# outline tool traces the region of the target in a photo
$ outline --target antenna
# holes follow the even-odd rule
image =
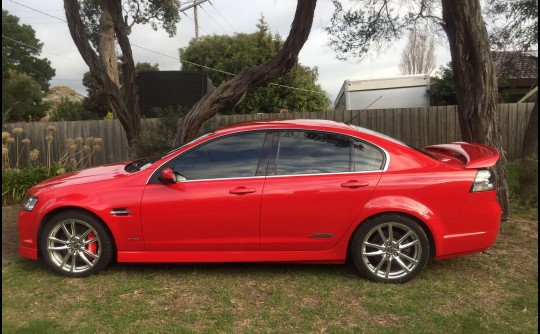
[[[381,95],[362,110],[354,117],[349,120],[350,121],[345,122],[346,125],[350,125],[353,120],[357,117],[364,111],[380,99],[382,98],[382,95]]]

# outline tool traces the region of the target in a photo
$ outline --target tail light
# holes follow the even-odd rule
[[[481,169],[483,170],[478,170],[474,180],[471,188],[471,192],[478,192],[487,191],[495,189],[495,179],[491,172],[490,171],[486,169]]]

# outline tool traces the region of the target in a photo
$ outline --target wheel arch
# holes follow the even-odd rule
[[[116,241],[113,234],[108,225],[100,216],[91,211],[87,209],[75,206],[64,206],[55,208],[47,213],[43,218],[40,223],[37,231],[37,235],[36,239],[37,243],[38,258],[42,258],[41,249],[41,240],[40,236],[45,225],[55,216],[60,213],[68,211],[77,211],[91,216],[102,224],[105,229],[113,242],[113,254],[115,254],[114,261],[117,253],[116,248]]]
[[[357,230],[361,227],[364,222],[374,219],[381,216],[390,215],[398,215],[409,218],[413,220],[418,223],[425,233],[427,237],[429,243],[430,251],[429,255],[431,259],[436,256],[436,245],[434,237],[432,232],[428,225],[424,221],[418,217],[409,213],[398,211],[386,211],[384,212],[380,212],[369,216],[362,220],[355,228],[351,234],[348,241],[346,257],[348,261],[350,259],[351,247],[353,237]]]

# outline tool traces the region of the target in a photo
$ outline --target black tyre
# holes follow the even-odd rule
[[[423,229],[414,219],[396,214],[389,214],[375,217],[361,224],[353,235],[350,251],[352,260],[362,276],[372,281],[388,283],[404,283],[414,278],[423,270],[428,260],[430,252],[428,239]]]
[[[101,270],[107,266],[113,258],[114,254],[114,247],[112,237],[101,221],[86,213],[77,211],[66,211],[58,214],[50,219],[44,227],[40,236],[40,245],[41,253],[48,266],[58,273],[70,277],[85,277]]]

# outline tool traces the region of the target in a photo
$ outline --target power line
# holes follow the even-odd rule
[[[236,30],[233,25],[229,23],[229,22],[221,13],[214,5],[211,1],[209,2],[214,9],[228,25],[232,28],[235,33],[237,32],[237,28]]]
[[[57,57],[72,61],[74,62],[81,63],[81,61],[80,60],[76,60],[62,56],[62,55],[57,54],[47,51],[41,50],[37,47],[27,44],[21,41],[10,38],[6,36],[2,35],[2,38],[4,38],[25,46],[35,49],[40,52],[48,53]]]
[[[228,33],[226,29],[209,14],[204,8],[205,7],[199,6],[217,25],[227,34]]]
[[[198,67],[217,72],[233,76],[235,76],[238,74],[231,73],[226,71],[220,70],[203,65],[188,61],[175,57],[153,50],[134,44],[130,45],[165,57],[174,59],[184,63],[190,64]],[[67,23],[67,20],[54,16],[39,10],[22,4],[18,2],[13,0],[9,0],[9,1],[29,9],[40,13],[50,17]],[[267,84],[272,85],[290,89],[318,94],[324,94],[324,92],[317,91],[278,84],[272,83]],[[98,33],[98,34],[109,38],[114,39],[114,36],[110,36],[102,33]],[[70,60],[75,62],[75,60],[56,55],[56,56]],[[11,40],[16,41],[8,37],[1,36]],[[21,42],[17,41],[23,44],[25,44]]]

